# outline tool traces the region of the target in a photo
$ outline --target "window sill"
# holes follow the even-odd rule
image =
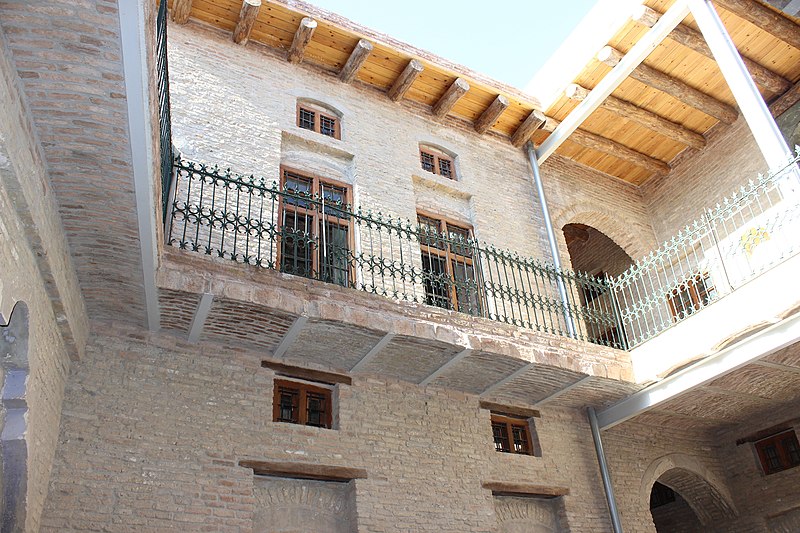
[[[428,173],[423,171],[418,174],[412,174],[412,181],[417,184],[426,186],[454,197],[469,200],[472,195],[463,184],[455,180],[443,177],[433,173]]]
[[[297,126],[292,126],[287,130],[282,130],[282,141],[284,144],[288,141],[297,143],[298,141],[312,146],[314,150],[332,155],[344,159],[354,159],[353,149],[345,141],[326,136],[319,133],[301,128]]]

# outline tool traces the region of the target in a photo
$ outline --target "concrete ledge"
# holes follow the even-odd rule
[[[293,316],[300,316],[384,332],[486,352],[528,363],[534,363],[562,368],[588,375],[620,381],[632,381],[632,366],[627,352],[544,333],[420,304],[400,302],[383,297],[258,267],[233,262],[173,248],[165,247],[157,274],[158,288],[198,295],[211,292],[215,298],[235,301],[242,305],[262,306]]]

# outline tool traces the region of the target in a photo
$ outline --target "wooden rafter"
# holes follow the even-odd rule
[[[434,105],[432,109],[433,114],[438,117],[443,117],[453,108],[460,98],[461,98],[469,91],[470,87],[467,81],[462,78],[457,78],[448,88],[438,101]]]
[[[541,111],[534,109],[517,129],[512,136],[511,140],[513,145],[519,148],[528,141],[535,131],[544,125],[547,118]]]
[[[294,37],[287,56],[287,60],[292,63],[301,63],[306,49],[312,38],[317,25],[316,21],[309,17],[304,17],[301,21],[299,26],[295,33]]]
[[[359,70],[363,66],[374,47],[372,43],[365,39],[360,39],[356,44],[347,61],[339,75],[340,80],[345,83],[351,83],[355,78]]]
[[[774,117],[778,117],[794,105],[800,100],[800,81],[791,88],[783,94],[783,95],[770,105],[770,111]]]
[[[659,134],[691,147],[700,149],[706,146],[706,139],[700,134],[629,102],[617,98],[610,95],[601,105],[602,108],[614,113],[621,117],[635,122]],[[565,91],[566,96],[572,100],[581,101],[590,93],[587,89],[577,84],[570,84]]]
[[[390,89],[388,95],[391,100],[396,102],[402,99],[406,93],[411,87],[416,79],[417,79],[424,69],[423,65],[415,59],[412,59],[397,78]]]
[[[733,107],[710,96],[665,73],[641,63],[631,74],[630,77],[670,95],[692,107],[727,124],[731,124],[737,120],[738,112]],[[612,67],[616,66],[623,57],[622,52],[610,46],[605,46],[597,55],[598,60]]]
[[[762,87],[774,93],[781,94],[791,87],[791,82],[774,72],[754,61],[742,56],[744,62],[754,81]],[[687,26],[680,24],[666,37],[696,52],[709,58],[714,59],[712,54],[701,33]],[[661,13],[643,5],[637,8],[632,17],[634,21],[644,25],[650,27],[660,18]]]
[[[569,138],[569,140],[583,146],[615,157],[624,160],[658,175],[667,174],[670,170],[670,166],[664,162],[641,153],[628,147],[599,135],[594,134],[584,130],[576,129]],[[548,116],[542,129],[553,132],[561,122]]]
[[[474,124],[474,128],[478,133],[482,134],[489,130],[494,125],[501,115],[509,106],[509,99],[502,95],[498,95],[491,104],[487,107]]]
[[[757,26],[781,40],[800,50],[800,26],[789,19],[775,12],[758,2],[750,0],[714,0],[717,5],[739,17]]]
[[[172,8],[172,19],[175,23],[184,24],[188,22],[192,6],[192,0],[174,0]]]
[[[245,45],[248,41],[259,12],[261,5],[261,0],[243,0],[238,21],[233,33],[233,41],[238,44]]]

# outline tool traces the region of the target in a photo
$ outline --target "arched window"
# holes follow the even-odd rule
[[[330,106],[319,102],[305,99],[299,99],[297,103],[296,112],[296,125],[301,128],[309,130],[337,139],[341,139],[342,127],[342,114]]]
[[[419,147],[421,168],[426,171],[453,180],[457,179],[456,167],[455,162],[456,158],[455,154],[438,147],[427,144],[420,144]]]

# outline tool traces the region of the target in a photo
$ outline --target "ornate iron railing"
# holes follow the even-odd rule
[[[621,275],[612,280],[614,299],[619,307],[619,313],[628,347],[635,347],[721,298],[768,269],[800,251],[800,183],[798,171],[799,154],[785,168],[750,182],[706,212],[655,251],[638,261]]]
[[[451,232],[444,234],[396,217],[355,209],[341,201],[342,195],[334,188],[302,191],[267,182],[262,178],[248,177],[180,159],[175,161],[175,191],[168,228],[168,244],[184,249],[259,267],[325,281],[398,300],[425,303],[519,326],[620,348],[624,347],[608,281],[569,271],[561,271],[552,266]],[[558,297],[558,280],[562,280],[568,292],[567,304]],[[568,334],[567,320],[575,322],[575,335]]]
[[[156,48],[158,77],[157,82],[160,123],[160,134],[162,202],[162,215],[166,217],[172,177],[172,168],[173,152],[171,134],[171,123],[169,89],[169,81],[167,51],[167,0],[160,0],[157,17]]]

